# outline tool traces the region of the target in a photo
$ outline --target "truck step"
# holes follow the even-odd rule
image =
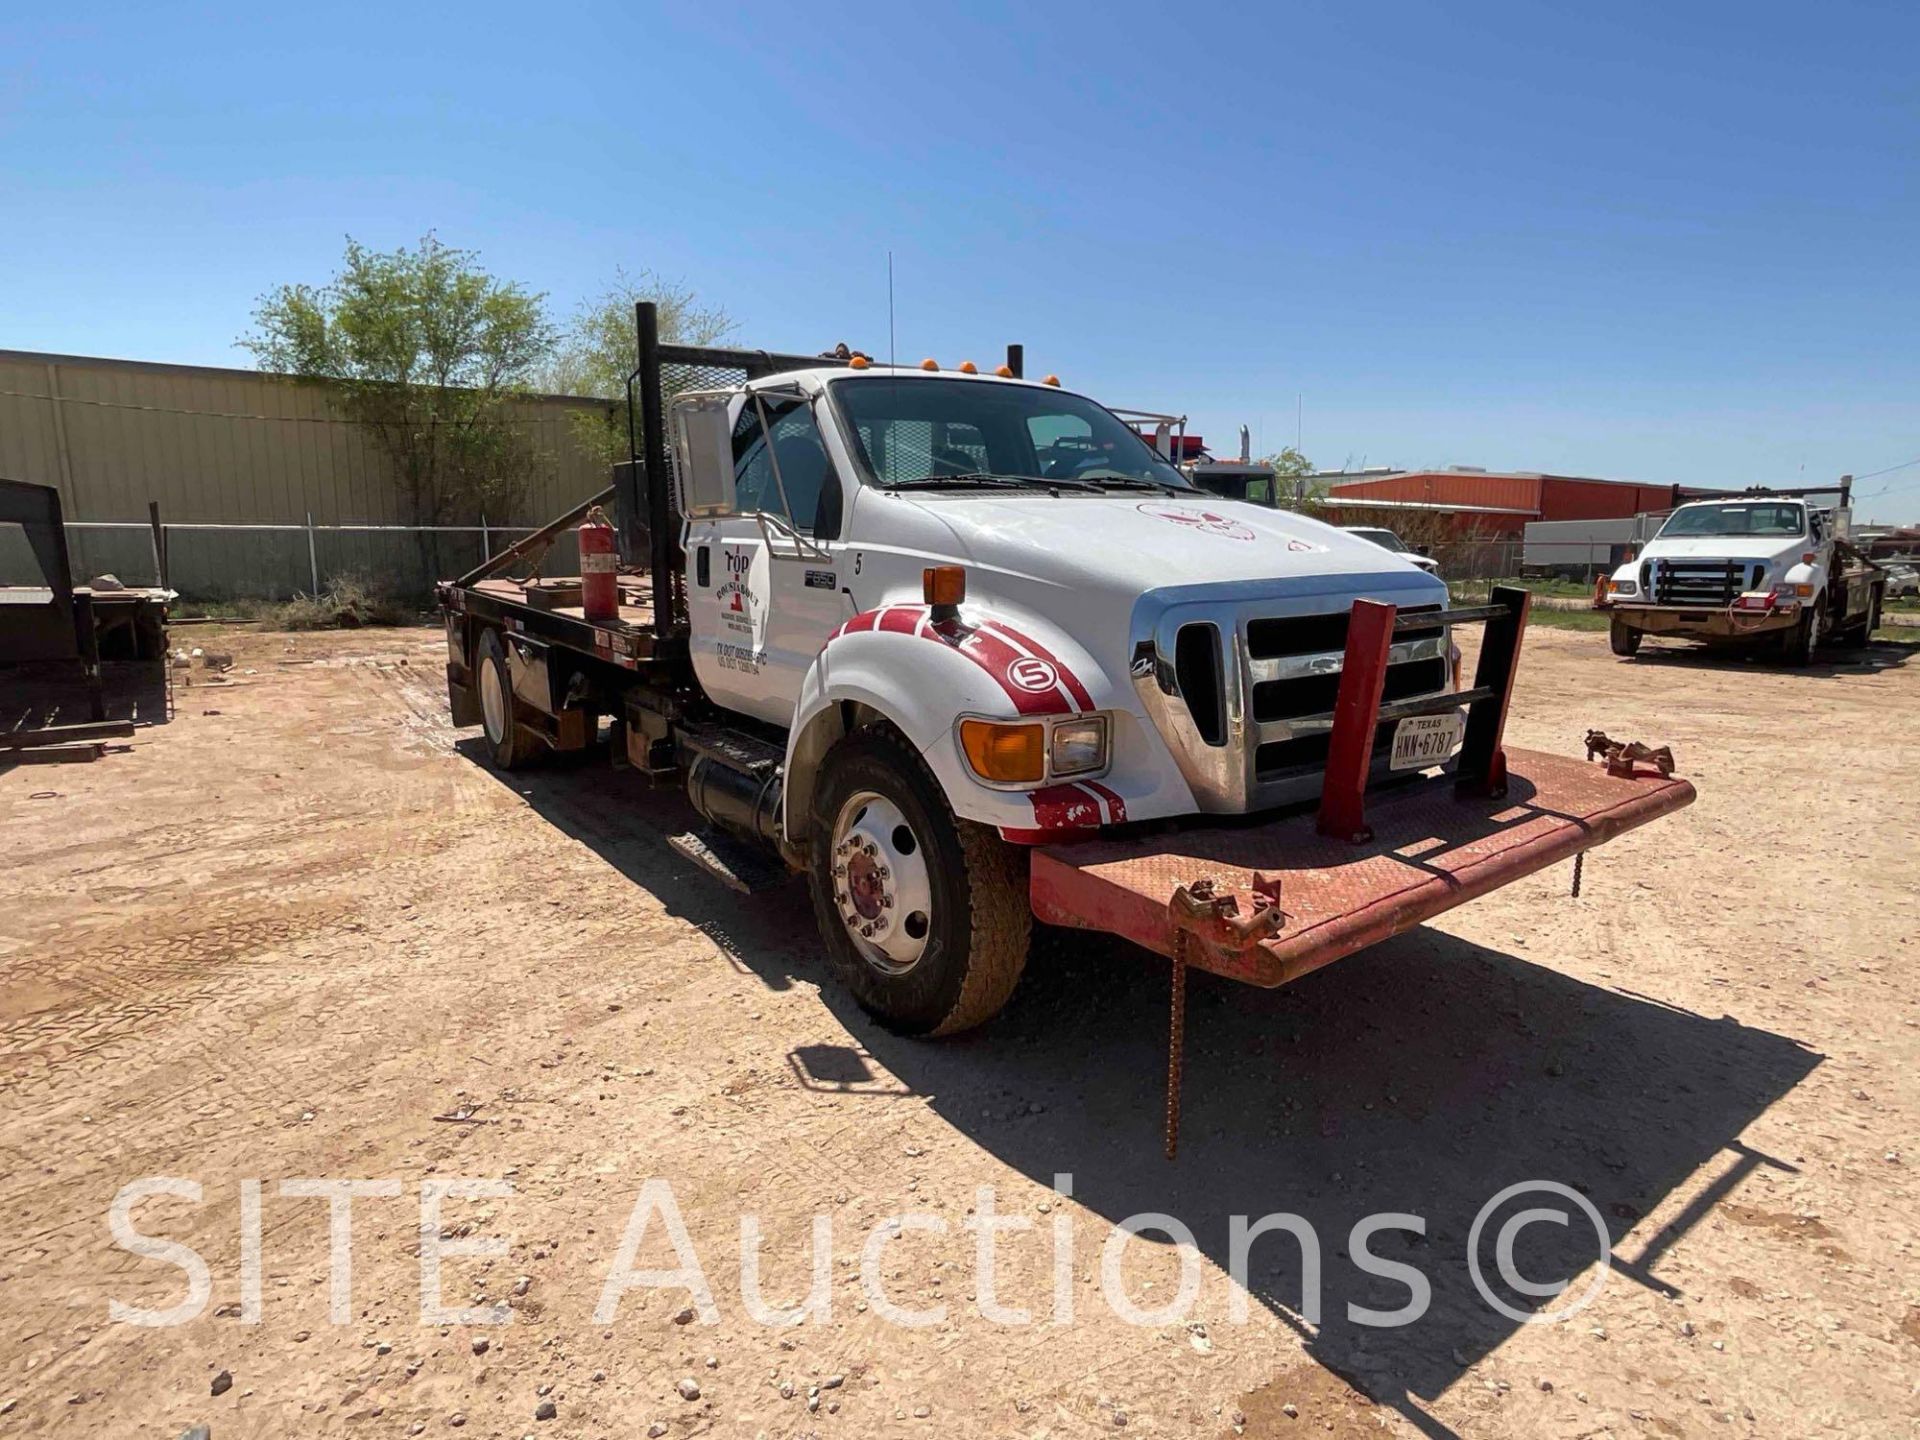
[[[749,774],[763,774],[784,764],[785,754],[782,748],[747,731],[721,726],[692,726],[684,723],[676,728],[681,744],[692,752],[709,754],[730,768]]]
[[[713,826],[668,837],[669,846],[730,888],[743,895],[763,893],[785,883],[792,873],[774,857],[746,841]]]

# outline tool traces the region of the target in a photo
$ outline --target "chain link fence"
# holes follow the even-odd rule
[[[372,594],[425,602],[437,581],[467,572],[535,527],[490,525],[422,526],[339,524],[237,524],[163,523],[158,536],[149,525],[137,522],[76,521],[65,524],[73,576],[79,584],[109,574],[134,587],[164,582],[188,600],[218,603],[245,600],[278,601],[324,593],[335,580],[352,578]],[[542,567],[554,574],[578,573],[577,541],[570,534],[557,537]]]

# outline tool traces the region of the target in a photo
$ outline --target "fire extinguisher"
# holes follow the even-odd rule
[[[606,621],[616,619],[618,614],[616,531],[603,510],[596,505],[587,514],[578,532],[584,618],[589,621]]]

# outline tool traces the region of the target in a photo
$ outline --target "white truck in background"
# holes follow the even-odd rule
[[[1850,543],[1850,476],[1834,487],[1785,490],[1754,489],[1735,496],[1696,501],[1677,507],[1640,553],[1615,569],[1595,603],[1611,613],[1610,640],[1614,655],[1636,656],[1645,636],[1772,652],[1791,664],[1809,664],[1820,647],[1829,643],[1866,644],[1879,623],[1887,574]],[[1834,497],[1833,504],[1817,504],[1814,497]]]

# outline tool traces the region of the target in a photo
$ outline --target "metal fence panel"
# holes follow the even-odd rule
[[[169,522],[304,525],[309,515],[322,526],[360,522],[402,525],[412,518],[388,461],[366,429],[339,408],[326,388],[254,371],[0,350],[0,476],[55,487],[68,520],[124,522],[126,530],[74,532],[76,577],[112,572],[129,583],[152,583],[150,544],[142,537],[150,500]],[[240,534],[175,531],[175,586],[191,596],[280,598],[313,586],[305,538],[274,531]],[[538,459],[518,512],[492,518],[530,529],[605,485],[605,460],[577,434],[577,417],[608,412],[605,400],[534,396],[510,407],[514,421],[526,427]],[[322,576],[358,570],[395,593],[425,593],[441,560],[413,540],[342,539],[318,558]],[[444,575],[460,573],[462,556],[479,557],[474,541],[441,536]]]

